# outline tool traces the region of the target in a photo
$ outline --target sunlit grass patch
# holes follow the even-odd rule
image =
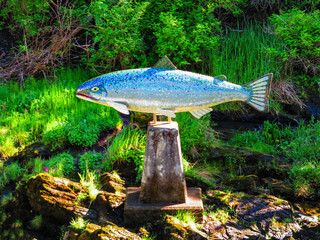
[[[70,221],[70,226],[76,229],[81,229],[81,230],[85,228],[88,225],[89,221],[82,219],[84,218],[78,217],[76,219],[72,219],[71,223]]]
[[[98,181],[96,174],[87,170],[88,171],[84,174],[79,174],[80,180],[80,184],[84,186],[88,189],[88,195],[91,201],[94,201],[100,192],[101,187]]]
[[[23,88],[13,81],[0,86],[0,103],[1,108],[0,127],[0,157],[5,158],[15,155],[19,151],[23,150],[25,146],[35,141],[43,140],[45,144],[51,145],[52,149],[61,148],[69,144],[86,147],[91,146],[97,141],[99,134],[102,130],[114,128],[121,125],[121,121],[116,111],[108,107],[83,101],[77,98],[75,92],[77,87],[90,78],[88,74],[80,69],[66,69],[57,73],[55,81],[44,79],[37,79],[31,78],[26,80]],[[84,133],[85,129],[89,134]]]

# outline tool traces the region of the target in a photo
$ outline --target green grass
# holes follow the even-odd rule
[[[93,145],[96,141],[101,131],[105,129],[112,129],[121,124],[121,121],[117,113],[114,109],[100,105],[84,101],[76,98],[75,91],[78,86],[89,79],[88,74],[80,69],[67,69],[57,74],[56,78],[52,80],[36,80],[32,78],[26,80],[25,84],[25,88],[21,88],[17,83],[11,82],[8,84],[0,85],[0,105],[2,110],[0,120],[0,157],[5,158],[12,156],[32,142],[42,140],[54,149],[63,147],[67,145],[71,145],[88,147]],[[86,129],[87,134],[83,134]]]
[[[82,219],[84,218],[78,217],[76,219],[72,219],[71,223],[70,221],[70,226],[76,229],[80,229],[81,230],[85,229],[85,228],[89,222],[89,221]]]
[[[39,215],[35,216],[30,222],[30,226],[31,224],[32,229],[38,230],[42,227],[43,223],[43,220],[42,215]]]
[[[272,46],[276,48],[284,48],[283,43],[278,37],[270,33],[270,29],[267,28],[267,25],[249,24],[242,29],[238,30],[228,29],[220,45],[220,51],[208,53],[210,61],[209,70],[210,75],[217,76],[222,74],[228,77],[229,81],[242,85],[252,81],[265,74],[272,72],[276,78],[280,76],[282,69],[282,64],[274,58],[268,55],[267,52],[268,47]]]
[[[320,168],[318,164],[320,157],[320,121],[311,120],[308,124],[301,122],[297,128],[289,127],[280,128],[276,123],[265,122],[263,128],[257,131],[250,131],[236,134],[229,142],[230,145],[240,147],[246,146],[249,149],[265,153],[279,154],[285,156],[288,162],[293,161],[293,166],[289,173],[291,183],[292,183],[298,196],[307,197],[311,195],[314,191],[314,188],[318,188],[317,184],[320,180]]]
[[[212,76],[225,75],[228,79],[228,81],[241,85],[246,84],[268,73],[274,73],[274,80],[279,80],[282,73],[282,63],[275,57],[268,54],[268,49],[271,47],[277,49],[284,49],[284,45],[282,41],[271,32],[267,25],[255,24],[249,23],[242,27],[238,26],[237,29],[227,29],[226,32],[221,41],[219,51],[206,52],[209,64],[204,64],[203,71],[204,72]],[[226,103],[213,108],[225,111],[226,110],[236,110],[241,109],[242,103]],[[278,110],[282,107],[275,101],[270,101],[270,107]]]
[[[88,190],[88,195],[91,201],[91,202],[95,200],[97,196],[100,192],[101,187],[97,176],[94,172],[91,172],[87,169],[86,173],[82,174],[79,174],[80,178],[80,184],[87,188]]]

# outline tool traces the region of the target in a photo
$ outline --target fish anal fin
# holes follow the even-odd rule
[[[158,62],[157,62],[153,68],[165,69],[176,70],[177,68],[171,61],[167,56],[162,57]]]
[[[168,117],[175,118],[176,116],[173,110],[161,109],[157,109],[157,113],[161,115],[163,115]]]
[[[129,111],[126,105],[121,103],[113,102],[107,102],[107,104],[115,109],[121,113],[128,115],[129,115]]]
[[[212,109],[210,108],[202,108],[204,109],[199,109],[191,111],[190,112],[193,116],[199,119],[204,115],[212,111]]]

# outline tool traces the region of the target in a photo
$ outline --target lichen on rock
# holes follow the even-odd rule
[[[29,203],[33,210],[38,212],[44,216],[53,217],[57,220],[62,223],[69,223],[71,219],[77,216],[85,216],[90,210],[86,207],[76,203],[79,195],[82,192],[86,192],[86,189],[78,183],[69,180],[64,178],[53,177],[47,174],[39,174],[31,178],[30,178],[26,184],[27,189],[26,193]]]
[[[78,234],[78,230],[70,228],[66,231],[64,235],[63,240],[102,240],[106,239],[119,240],[141,240],[141,239],[137,234],[133,233],[126,229],[122,227],[120,227],[113,223],[109,222],[105,222],[104,224],[100,224],[100,225],[92,223],[89,223],[86,227],[82,232],[81,234]]]
[[[125,194],[126,193],[126,189],[124,186],[125,182],[120,177],[117,173],[113,172],[114,173],[105,172],[107,173],[102,174],[100,178],[100,180],[102,187],[103,190],[112,193],[121,193]]]
[[[184,223],[178,219],[170,215],[167,215],[164,222],[162,227],[163,231],[163,234],[161,239],[175,240],[179,239],[202,240],[207,239],[207,235],[196,228],[195,225],[188,224]]]

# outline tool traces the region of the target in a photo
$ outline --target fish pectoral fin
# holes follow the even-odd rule
[[[195,117],[199,119],[204,115],[212,111],[212,109],[210,108],[203,108],[205,109],[200,109],[192,111],[189,112]]]
[[[126,105],[121,103],[113,102],[107,102],[107,104],[115,109],[121,113],[128,115],[129,115],[129,111]]]
[[[168,117],[175,118],[176,116],[173,110],[159,109],[157,109],[157,113],[160,113],[158,114],[166,116]]]

